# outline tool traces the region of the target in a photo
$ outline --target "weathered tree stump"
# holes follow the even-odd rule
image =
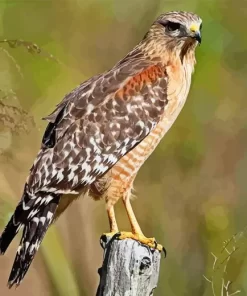
[[[152,296],[157,285],[158,281],[161,255],[160,251],[152,249],[134,240],[130,239],[118,240],[119,233],[112,237],[102,236],[101,239],[101,245],[104,250],[103,263],[102,267],[99,269],[100,281],[96,296]]]

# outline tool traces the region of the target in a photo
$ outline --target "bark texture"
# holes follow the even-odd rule
[[[104,255],[103,266],[99,269],[100,281],[96,296],[148,296],[153,295],[154,291],[157,286],[159,274],[161,254],[158,250],[155,250],[143,245],[136,241],[131,239],[118,240],[118,235],[116,234],[111,238],[104,236],[101,237],[101,244],[104,250]]]

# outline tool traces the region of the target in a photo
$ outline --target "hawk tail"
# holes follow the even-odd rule
[[[3,255],[14,238],[23,224],[21,220],[23,220],[21,218],[23,210],[22,201],[21,201],[16,208],[14,213],[11,217],[8,223],[0,237],[0,254]]]
[[[51,194],[40,192],[36,197],[32,196],[32,200],[29,195],[29,203],[27,199],[28,194],[26,193],[17,207],[14,213],[2,234],[0,238],[0,252],[3,254],[7,249],[12,240],[23,224],[24,226],[22,237],[16,255],[9,278],[8,283],[9,289],[14,285],[19,285],[27,272],[49,226],[52,223],[55,212],[57,208],[60,197],[59,195]],[[27,203],[22,204],[25,199]],[[36,203],[36,205],[34,201],[40,201]]]

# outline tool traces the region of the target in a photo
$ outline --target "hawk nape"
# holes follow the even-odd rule
[[[155,241],[144,236],[136,219],[130,203],[132,185],[138,171],[144,162],[152,152],[178,116],[186,100],[191,82],[191,75],[194,69],[195,61],[195,48],[201,41],[201,20],[196,14],[185,12],[170,12],[161,15],[152,25],[150,29],[141,42],[123,59],[110,70],[94,77],[81,84],[64,98],[52,114],[45,118],[50,121],[44,135],[41,148],[27,178],[21,200],[0,238],[0,253],[4,253],[19,230],[23,226],[23,232],[8,283],[9,287],[20,284],[30,265],[50,224],[56,219],[81,192],[88,193],[95,199],[105,198],[106,202],[111,234],[119,232],[114,212],[114,204],[121,198],[126,209],[133,232],[122,232],[120,238],[130,237],[155,248]]]

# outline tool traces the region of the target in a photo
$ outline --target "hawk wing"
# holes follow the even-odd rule
[[[140,57],[140,52],[135,52],[128,56],[111,70],[85,82],[65,97],[52,114],[46,118],[50,121],[47,127],[42,141],[43,145],[31,170],[27,184],[30,192],[45,191],[60,193],[77,193],[78,189],[93,182],[107,172],[118,160],[132,149],[146,137],[158,123],[164,113],[167,102],[167,76],[161,64]]]

